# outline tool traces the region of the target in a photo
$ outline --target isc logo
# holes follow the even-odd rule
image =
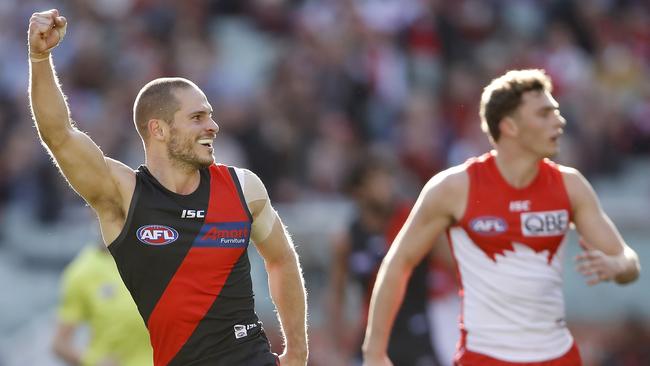
[[[137,238],[142,242],[149,245],[153,245],[157,246],[169,244],[177,240],[179,236],[178,232],[174,229],[170,227],[161,225],[146,225],[139,228],[136,233]]]
[[[501,218],[492,216],[482,216],[472,220],[470,223],[470,228],[474,231],[480,234],[487,235],[494,235],[505,232],[508,228],[506,221]]]
[[[205,216],[205,212],[204,210],[200,210],[184,209],[181,214],[181,218],[204,218]]]
[[[569,222],[569,216],[567,210],[557,210],[554,211],[530,212],[521,214],[521,229],[524,236],[555,236],[564,234],[568,228]]]

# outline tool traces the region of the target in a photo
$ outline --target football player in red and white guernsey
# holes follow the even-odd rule
[[[412,269],[431,248],[440,234],[446,231],[458,268],[462,300],[460,323],[461,339],[455,361],[455,365],[581,365],[580,355],[564,320],[564,303],[562,291],[562,256],[566,233],[572,223],[589,247],[577,259],[577,267],[590,285],[612,280],[620,284],[630,283],[638,277],[640,269],[637,255],[624,241],[614,225],[602,209],[592,187],[576,169],[559,165],[548,159],[558,153],[558,140],[566,123],[553,96],[550,78],[541,70],[513,70],[492,81],[482,92],[480,115],[483,128],[495,149],[437,174],[425,186],[407,221],[383,261],[373,292],[363,349],[365,366],[392,365],[386,354],[386,346],[395,314],[402,300],[405,286]]]

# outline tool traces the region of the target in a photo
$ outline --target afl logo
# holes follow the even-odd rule
[[[505,232],[508,226],[505,220],[501,218],[492,216],[484,216],[473,219],[470,223],[470,228],[474,231],[480,234],[487,235],[494,235]]]
[[[179,236],[178,232],[174,229],[170,227],[161,225],[146,225],[139,228],[136,233],[137,238],[142,242],[149,245],[160,246],[169,244],[177,240]]]

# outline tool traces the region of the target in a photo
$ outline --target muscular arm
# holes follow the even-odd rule
[[[387,358],[386,353],[390,332],[398,309],[402,301],[407,283],[413,269],[432,248],[438,237],[453,221],[456,214],[458,203],[462,201],[458,195],[459,179],[458,175],[451,176],[443,174],[439,174],[430,181],[423,189],[409,217],[390,248],[381,265],[370,302],[369,317],[363,348],[366,365],[390,364]]]
[[[271,296],[276,306],[285,342],[285,357],[296,364],[306,365],[307,355],[306,310],[306,295],[300,267],[296,253],[279,217],[275,222],[272,232],[266,240],[256,246],[264,259],[269,279],[269,285]]]
[[[620,284],[628,283],[636,280],[639,274],[640,266],[637,254],[624,241],[614,224],[603,210],[593,189],[586,179],[576,170],[568,168],[563,168],[563,176],[571,202],[573,211],[573,220],[579,233],[588,249],[578,257],[578,270],[586,276],[591,277],[588,281],[589,284],[595,284],[602,281],[614,280]]]
[[[308,354],[306,324],[306,293],[300,265],[292,241],[280,219],[271,206],[268,197],[262,183],[257,176],[248,172],[244,189],[250,192],[252,187],[262,198],[249,203],[253,219],[253,231],[251,235],[261,256],[263,257],[268,275],[270,293],[277,310],[285,343],[284,353],[280,356],[282,365],[306,365]]]
[[[104,225],[126,215],[123,207],[128,207],[123,198],[123,192],[131,192],[134,184],[134,173],[128,167],[114,160],[105,158],[98,146],[84,133],[78,130],[71,121],[69,109],[59,83],[53,64],[50,59],[49,50],[57,45],[60,40],[58,30],[67,24],[65,19],[59,16],[58,11],[52,10],[42,13],[35,13],[30,20],[29,31],[30,68],[29,87],[29,99],[34,121],[41,140],[74,190],[84,198],[97,212],[102,222],[102,230],[111,232],[105,239],[110,239],[113,230]]]

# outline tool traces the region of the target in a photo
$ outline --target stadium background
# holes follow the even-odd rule
[[[194,80],[207,94],[221,128],[215,147],[217,161],[249,168],[261,176],[294,237],[305,269],[310,305],[311,363],[327,366],[330,341],[323,330],[331,235],[347,225],[353,206],[342,187],[354,161],[369,151],[379,151],[399,163],[402,194],[412,197],[430,176],[489,147],[479,127],[477,108],[482,85],[509,68],[544,67],[554,79],[556,96],[568,123],[557,161],[578,167],[592,181],[605,207],[647,267],[650,208],[650,4],[642,0],[451,0],[231,0],[227,1],[83,0],[56,1],[4,0],[0,2],[0,321],[0,366],[59,365],[49,351],[60,272],[82,246],[93,240],[95,228],[88,207],[69,189],[40,146],[30,119],[26,94],[27,82],[26,29],[31,12],[57,7],[69,20],[68,36],[55,52],[55,62],[75,120],[109,155],[135,167],[142,162],[142,148],[131,121],[132,102],[139,88],[154,77],[176,75]],[[568,321],[578,337],[588,365],[650,365],[650,283],[644,273],[636,284],[621,288],[608,284],[589,289],[574,271],[568,258],[577,251],[577,245],[570,245],[565,269]],[[255,268],[258,307],[269,329],[275,326],[258,258]],[[349,317],[359,313],[353,302],[348,309]]]

